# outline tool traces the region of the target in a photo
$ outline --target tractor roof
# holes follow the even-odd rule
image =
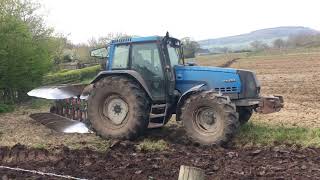
[[[155,41],[161,40],[164,37],[158,36],[149,36],[145,37],[136,37],[128,38],[124,38],[113,40],[112,39],[111,44],[120,44],[134,42],[140,42]]]

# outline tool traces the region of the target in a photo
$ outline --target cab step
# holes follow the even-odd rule
[[[150,114],[149,118],[152,119],[154,118],[165,117],[166,114]]]
[[[163,126],[165,122],[165,119],[167,111],[167,104],[154,104],[153,106],[152,104],[151,111],[149,117],[149,123],[148,128],[158,128]]]

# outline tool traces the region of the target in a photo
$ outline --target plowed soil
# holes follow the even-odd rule
[[[79,150],[71,150],[62,147],[50,152],[45,150],[33,149],[28,149],[22,145],[17,145],[10,149],[4,147],[0,149],[0,164],[12,167],[16,167],[54,173],[62,175],[70,175],[77,178],[100,179],[177,179],[180,165],[188,165],[202,168],[206,174],[206,179],[251,179],[262,178],[285,179],[295,178],[298,179],[316,179],[320,177],[320,149],[306,148],[308,149],[302,149],[293,146],[266,148],[257,148],[225,149],[213,147],[202,147],[188,146],[176,144],[171,145],[170,150],[162,152],[145,152],[137,151],[132,142],[120,142],[114,146],[107,152],[103,153],[95,152],[89,149]],[[58,179],[54,177],[16,171],[0,169],[2,179]]]
[[[278,125],[306,127],[320,127],[320,83],[320,53],[307,53],[305,54],[293,54],[272,56],[250,57],[241,59],[231,65],[231,67],[252,70],[257,73],[257,76],[261,83],[262,90],[262,94],[267,95],[283,95],[285,102],[285,108],[278,113],[256,116],[261,121]]]

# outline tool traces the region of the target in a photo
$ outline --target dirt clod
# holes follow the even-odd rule
[[[258,149],[258,150],[253,151],[249,153],[250,155],[254,156],[260,154],[262,150]]]

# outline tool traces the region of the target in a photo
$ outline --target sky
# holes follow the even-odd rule
[[[54,27],[57,33],[61,33],[68,36],[71,41],[75,43],[86,43],[89,38],[105,36],[109,33],[124,33],[130,35],[144,36],[157,35],[164,35],[168,31],[173,36],[178,38],[187,37],[191,37],[196,40],[201,40],[211,38],[215,38],[248,33],[255,30],[281,26],[303,26],[315,29],[320,30],[320,0],[38,0],[43,6],[43,11],[46,16],[46,22],[49,26]]]

